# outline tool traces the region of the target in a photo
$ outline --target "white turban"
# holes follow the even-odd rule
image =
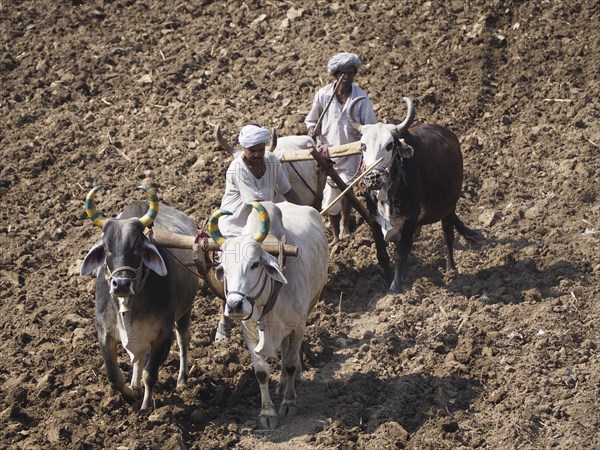
[[[342,52],[332,57],[328,63],[327,67],[330,74],[334,74],[336,72],[347,68],[353,65],[357,70],[361,64],[361,61],[357,55],[352,53],[346,52]]]
[[[245,148],[249,148],[259,144],[268,144],[270,141],[270,132],[268,129],[264,128],[254,125],[245,125],[241,130],[239,136],[238,141],[241,146]]]

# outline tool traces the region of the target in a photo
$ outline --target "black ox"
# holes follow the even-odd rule
[[[410,99],[403,97],[408,109],[406,119],[399,125],[383,124],[361,125],[354,119],[353,108],[362,96],[350,103],[348,115],[353,127],[361,133],[361,149],[365,166],[369,167],[382,157],[381,161],[365,178],[367,208],[373,219],[379,226],[372,227],[380,261],[389,261],[385,248],[387,242],[396,242],[395,269],[390,291],[401,292],[407,273],[407,261],[417,227],[441,221],[447,250],[447,273],[456,269],[453,253],[454,228],[469,241],[477,241],[482,237],[480,233],[465,226],[456,214],[455,209],[462,190],[463,174],[463,160],[458,139],[451,131],[437,124],[421,124],[411,127],[416,111]],[[391,272],[388,265],[386,274],[391,279]]]
[[[151,205],[138,201],[128,205],[116,219],[106,219],[95,209],[94,196],[102,186],[97,186],[89,192],[85,203],[87,215],[103,232],[101,239],[91,249],[84,258],[80,274],[86,275],[99,267],[96,286],[96,323],[100,347],[110,385],[121,393],[126,401],[133,402],[138,399],[143,383],[144,391],[141,410],[153,407],[152,396],[153,388],[158,378],[158,371],[169,352],[175,327],[180,356],[178,387],[186,384],[188,376],[187,356],[190,339],[189,329],[192,306],[198,286],[198,277],[184,265],[193,263],[190,251],[155,247],[143,232],[154,222],[160,228],[181,234],[195,236],[197,229],[195,222],[188,216],[174,208],[162,205],[158,216],[159,201],[152,189],[140,186],[148,195]],[[133,366],[131,387],[127,386],[118,365],[117,356],[117,345],[119,340],[130,356]]]

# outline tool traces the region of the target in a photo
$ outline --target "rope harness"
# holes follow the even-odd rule
[[[257,294],[251,296],[250,294],[260,282],[259,280],[250,291],[250,293],[244,294],[243,292],[237,291],[227,291],[227,279],[224,280],[224,287],[225,297],[227,298],[229,294],[236,294],[243,298],[240,300],[247,300],[252,307],[249,315],[241,320],[247,320],[251,318],[254,312],[255,303],[258,298],[260,298],[264,291],[268,280],[271,279],[271,289],[267,301],[264,305],[261,314],[258,320],[262,324],[262,319],[273,307],[277,299],[278,294],[282,284],[281,282],[277,281],[270,277],[265,272],[264,280],[260,289]],[[265,270],[263,265],[261,275]]]
[[[144,271],[143,268],[143,263],[140,262],[140,265],[136,268],[129,266],[120,266],[115,269],[111,271],[105,259],[104,265],[105,273],[105,277],[106,281],[110,283],[114,277],[116,273],[127,270],[134,273],[134,277],[129,279],[132,281],[135,281],[141,278]],[[144,275],[144,280],[148,277],[149,271]],[[107,254],[111,254],[108,252],[107,250]]]

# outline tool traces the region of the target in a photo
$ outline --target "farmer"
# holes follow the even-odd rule
[[[377,122],[371,102],[364,90],[352,83],[362,62],[356,54],[343,52],[332,57],[327,66],[329,74],[334,78],[333,82],[323,87],[315,94],[312,107],[305,119],[305,123],[308,129],[308,135],[319,140],[324,145],[319,148],[326,151],[328,147],[342,145],[360,140],[360,133],[354,129],[347,119],[345,111],[352,99],[363,95],[365,99],[355,106],[355,114],[357,121],[361,124],[373,124]],[[341,201],[334,204],[329,211],[329,220],[333,236],[332,245],[344,238],[350,236],[349,224],[351,204],[344,196]],[[333,158],[337,172],[345,183],[349,183],[360,173],[361,155]],[[328,179],[324,192],[323,204],[327,205],[338,196],[341,192],[332,180]],[[323,111],[325,111],[319,130],[315,127]],[[342,79],[334,93],[335,82],[342,75]],[[336,97],[330,102],[332,96]]]
[[[243,207],[245,203],[257,200],[262,201],[273,201],[276,193],[282,194],[288,202],[301,204],[301,200],[291,186],[286,174],[282,169],[279,161],[273,153],[265,151],[266,145],[270,140],[270,130],[256,125],[245,125],[240,132],[238,141],[243,150],[243,154],[235,158],[230,164],[226,174],[226,186],[220,209],[234,213],[230,216],[222,216],[219,221],[219,227],[224,236],[235,236],[240,234],[252,209]]]

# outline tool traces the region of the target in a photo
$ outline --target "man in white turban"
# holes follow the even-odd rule
[[[282,194],[286,200],[301,205],[301,200],[292,188],[286,174],[282,169],[279,160],[270,152],[265,152],[266,146],[270,140],[270,130],[256,125],[246,125],[240,130],[238,141],[244,152],[231,162],[226,174],[226,186],[220,209],[232,212],[232,216],[222,216],[219,221],[219,228],[225,237],[240,235],[252,208],[244,208],[245,203],[256,200],[263,201],[273,201],[277,192]]]
[[[352,99],[361,96],[366,98],[355,106],[355,114],[357,121],[361,124],[372,124],[377,123],[371,102],[364,90],[353,84],[354,78],[361,64],[359,57],[354,53],[343,52],[331,57],[327,67],[329,73],[334,79],[331,83],[323,87],[315,94],[311,110],[305,119],[309,136],[317,138],[328,147],[342,145],[360,140],[360,134],[351,125],[345,113]],[[332,245],[350,235],[349,224],[351,209],[351,203],[344,197],[329,210],[329,219],[333,235]],[[361,155],[352,156],[333,158],[336,163],[334,167],[344,182],[349,183],[360,173]],[[327,205],[341,193],[332,180],[328,179],[324,192],[323,204]],[[319,130],[315,130],[316,123],[332,96],[335,96],[324,116]],[[336,92],[332,91],[336,80],[343,74],[342,80]]]

